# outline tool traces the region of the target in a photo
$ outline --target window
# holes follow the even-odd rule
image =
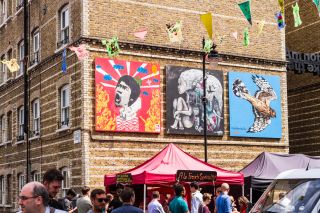
[[[0,25],[4,23],[6,21],[7,15],[7,7],[6,2],[7,4],[6,0],[0,0]]]
[[[25,184],[25,174],[24,176],[21,172],[19,175],[18,173],[18,192],[19,194],[22,188]]]
[[[12,191],[11,188],[12,190],[12,184],[11,186],[12,182],[12,175],[10,174],[8,174],[7,177],[6,194],[7,201],[6,202],[7,204],[11,204],[12,203],[12,199],[11,195]]]
[[[40,104],[39,99],[37,99],[33,101],[32,105],[33,121],[33,134],[34,136],[38,136],[40,132]]]
[[[7,80],[11,78],[13,74],[14,73],[8,72],[8,70],[6,66],[5,79]],[[11,60],[12,58],[12,49],[10,49],[7,53],[7,60]]]
[[[1,130],[0,134],[1,136],[0,140],[1,138],[1,143],[5,143],[6,141],[6,120],[5,115],[2,115],[1,117],[0,126],[1,124],[0,130]]]
[[[23,106],[19,108],[18,111],[18,134],[17,141],[20,141],[24,139],[24,108]]]
[[[61,9],[60,15],[59,13],[60,19],[60,42],[58,43],[58,47],[59,47],[64,44],[67,44],[69,41],[69,9],[68,4]]]
[[[62,87],[60,93],[60,104],[61,110],[60,108],[61,114],[61,128],[64,128],[68,126],[69,124],[69,111],[70,101],[69,96],[70,92],[69,85],[66,85]]]
[[[7,134],[6,137],[7,141],[11,141],[12,139],[12,113],[10,110],[7,114],[7,131],[6,129]]]
[[[39,61],[39,57],[40,41],[40,36],[38,31],[36,31],[33,35],[33,54],[32,58],[33,57],[31,62],[32,66],[33,64],[37,64]]]
[[[17,2],[16,6],[17,4],[16,9],[17,11],[21,9],[23,6],[23,0],[18,0],[15,2]]]
[[[70,189],[70,176],[69,172],[70,173],[68,168],[66,167],[62,168],[61,171],[63,176],[62,185],[62,196],[65,197],[66,195],[66,191],[67,193],[68,189]]]
[[[24,41],[21,41],[18,46],[19,54],[19,64],[20,68],[18,72],[18,76],[22,75],[24,70]]]
[[[33,181],[41,182],[41,176],[40,172],[36,171],[32,172],[32,177]]]
[[[7,68],[5,64],[1,63],[0,64],[0,84],[4,83],[6,80],[6,72]],[[5,60],[5,55],[2,55],[0,59],[1,59],[1,61]]]
[[[5,178],[4,176],[0,176],[0,204],[5,204],[5,192],[6,194],[5,187]]]

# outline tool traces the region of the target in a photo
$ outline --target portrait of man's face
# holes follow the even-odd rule
[[[132,92],[130,87],[123,81],[121,81],[117,86],[115,90],[115,104],[117,107],[121,107],[128,106],[129,104],[131,93]]]

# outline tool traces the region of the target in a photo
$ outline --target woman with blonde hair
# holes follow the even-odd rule
[[[207,205],[210,203],[211,199],[211,197],[212,195],[208,193],[204,193],[203,196],[203,200],[202,204],[200,204],[198,209],[198,213],[210,213],[210,211]]]
[[[244,196],[242,196],[238,198],[238,202],[240,206],[240,213],[246,213],[248,209],[250,201],[249,203],[249,200]]]

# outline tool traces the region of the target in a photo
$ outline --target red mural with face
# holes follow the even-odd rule
[[[108,58],[95,58],[95,65],[95,126],[96,131],[132,132],[141,132],[160,133],[161,110],[160,93],[160,68],[159,64],[110,59]]]

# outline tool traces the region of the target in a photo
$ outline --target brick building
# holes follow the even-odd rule
[[[219,1],[208,4],[204,1],[163,1],[99,0],[91,1],[85,0],[61,1],[30,0],[30,66],[28,70],[30,77],[30,114],[32,175],[34,180],[39,180],[46,169],[54,167],[62,170],[65,177],[63,189],[78,188],[85,184],[94,187],[103,187],[103,174],[119,172],[137,165],[155,154],[171,142],[175,143],[186,152],[203,159],[203,136],[168,135],[165,131],[166,119],[165,65],[172,65],[202,68],[202,58],[201,47],[202,37],[207,35],[198,16],[208,11],[213,11],[214,35],[225,35],[218,49],[224,59],[214,68],[223,72],[224,86],[224,134],[220,137],[208,136],[208,162],[226,169],[239,170],[263,151],[278,152],[288,152],[287,97],[287,83],[285,65],[285,38],[284,31],[279,31],[274,22],[273,11],[278,10],[277,2],[254,2],[252,9],[254,18],[251,30],[251,45],[247,48],[243,47],[241,39],[237,41],[229,35],[236,30],[241,33],[248,24],[234,1]],[[147,62],[160,64],[161,84],[161,134],[101,132],[95,131],[95,91],[94,60],[98,57],[109,57],[101,43],[101,38],[110,38],[116,35],[120,41],[121,52],[115,59]],[[281,139],[229,137],[228,91],[227,76],[229,71],[249,72],[253,74],[274,75],[281,78],[282,135]],[[1,119],[0,170],[0,212],[6,212],[18,208],[15,198],[25,181],[26,145],[21,129],[23,125],[23,69],[16,73],[10,73],[3,64],[0,68],[0,113]],[[17,58],[20,62],[23,54],[23,16],[22,1],[0,0],[0,58],[4,59]],[[76,55],[68,49],[67,58],[67,73],[61,73],[62,50],[69,45],[84,43],[90,52],[89,57],[83,61],[78,61]],[[170,23],[182,20],[184,42],[180,45],[170,43],[165,28],[165,23]],[[141,27],[148,28],[148,35],[143,42],[134,37],[132,33]],[[263,33],[257,37],[257,21],[266,20]]]
[[[319,99],[318,94],[320,87],[320,79],[316,72],[315,74],[306,71],[300,74],[296,74],[292,71],[288,71],[288,97],[289,127],[290,149],[290,153],[301,153],[311,155],[320,155],[319,130],[319,118],[318,114],[319,110]],[[320,54],[320,43],[319,39],[320,33],[319,29],[320,25],[320,18],[315,4],[311,1],[303,1],[299,2],[302,25],[296,28],[294,27],[292,10],[292,6],[297,1],[286,1],[286,32],[286,45],[288,50],[300,53],[315,54]],[[316,63],[319,68],[320,64],[320,59]]]

